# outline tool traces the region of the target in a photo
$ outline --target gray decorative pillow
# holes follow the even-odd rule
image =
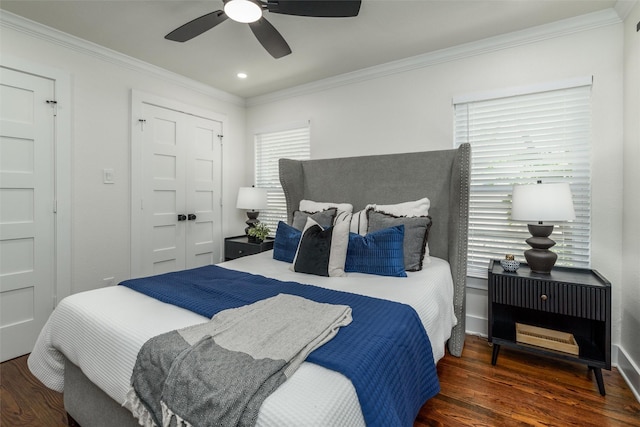
[[[380,212],[371,209],[367,211],[368,221],[368,233],[403,224],[405,228],[403,244],[405,271],[418,271],[422,269],[422,265],[425,254],[425,247],[427,242],[429,229],[432,223],[431,217],[427,216],[417,217],[398,217]]]
[[[329,209],[314,213],[311,213],[303,211],[294,211],[293,218],[292,226],[297,229],[301,231],[304,229],[306,222],[308,217],[310,217],[319,225],[324,229],[326,229],[332,226],[337,212],[337,208],[331,208]]]

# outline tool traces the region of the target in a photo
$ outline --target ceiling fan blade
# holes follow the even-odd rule
[[[291,49],[280,33],[263,17],[257,21],[249,24],[252,32],[265,49],[275,58],[280,58],[291,53]]]
[[[211,29],[217,25],[223,22],[227,19],[227,16],[221,9],[199,17],[185,24],[174,30],[165,36],[165,39],[180,42],[185,42]]]
[[[290,15],[317,17],[353,17],[358,15],[361,4],[361,0],[267,0],[267,9],[269,12]]]

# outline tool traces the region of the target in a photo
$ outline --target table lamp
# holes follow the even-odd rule
[[[533,272],[545,274],[549,274],[557,259],[557,254],[549,250],[556,243],[549,237],[553,230],[554,224],[542,224],[548,221],[556,222],[574,220],[575,214],[569,183],[543,183],[539,180],[537,184],[517,185],[513,186],[511,219],[518,221],[529,221],[528,229],[532,236],[525,241],[532,248],[525,251],[524,255],[529,266]]]
[[[262,188],[250,187],[240,187],[238,194],[236,207],[239,209],[245,209],[248,219],[246,222],[247,226],[244,233],[248,235],[249,229],[255,226],[259,221],[258,219],[259,211],[268,207],[267,196],[267,190]]]

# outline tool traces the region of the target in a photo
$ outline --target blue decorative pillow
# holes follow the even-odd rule
[[[301,231],[283,222],[281,220],[278,224],[274,243],[273,256],[274,259],[291,263],[293,262],[298,246],[302,233]]]
[[[396,226],[372,232],[364,236],[354,233],[349,233],[349,240],[345,265],[345,272],[356,272],[386,276],[401,277],[407,277],[404,266],[404,253],[403,249],[404,233],[404,225]]]

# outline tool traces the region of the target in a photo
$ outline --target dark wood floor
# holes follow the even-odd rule
[[[625,426],[640,426],[640,403],[636,400],[617,370],[603,371],[607,394],[604,398],[599,394],[594,380],[583,365],[542,358],[502,348],[497,366],[490,365],[491,349],[485,339],[468,335],[462,359],[447,355],[438,364],[441,392],[423,406],[413,427],[436,426],[578,426],[582,427]],[[0,364],[0,397],[1,413],[0,426],[58,427],[67,425],[63,408],[62,395],[45,388],[28,372],[25,356]]]
[[[428,401],[422,408],[413,427],[434,426],[570,426],[590,427],[617,426],[640,426],[640,405],[617,370],[603,371],[606,393],[604,397],[599,394],[593,374],[584,365],[535,356],[502,347],[496,366],[491,365],[491,348],[485,339],[473,336],[467,336],[462,358],[456,358],[448,355],[438,363],[438,370],[441,386],[440,394]]]

